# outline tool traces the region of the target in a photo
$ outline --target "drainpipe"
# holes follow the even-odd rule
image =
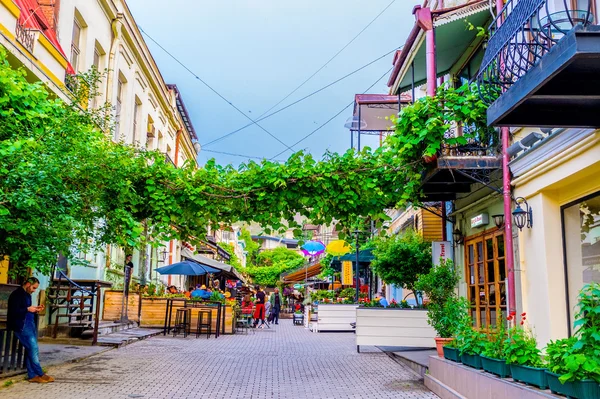
[[[179,166],[178,163],[178,158],[180,146],[180,139],[182,131],[182,128],[181,128],[177,130],[175,140],[175,153],[174,158],[175,156],[174,163],[176,167]]]
[[[433,27],[433,22],[430,8],[424,8],[417,6],[413,9],[413,13],[416,17],[417,23],[421,29],[425,31],[426,37],[426,61],[427,83],[427,95],[432,97],[436,95],[437,83],[437,70],[436,59],[435,36],[435,31]],[[447,233],[446,202],[442,201],[441,207],[442,215],[442,241],[447,241]]]
[[[123,13],[117,13],[116,19],[113,19],[111,24],[113,39],[112,37],[111,47],[109,51],[108,68],[107,80],[106,85],[106,102],[112,102],[112,98],[113,90],[115,67],[116,61],[116,56],[120,42],[121,31],[122,25],[122,21],[124,17]]]
[[[510,132],[508,127],[501,127],[502,153],[503,194],[504,206],[505,234],[505,254],[507,267],[508,287],[508,305],[509,315],[516,315],[516,296],[514,267],[514,256],[512,228],[512,209],[511,186],[511,181],[510,176],[508,148],[510,144]],[[503,8],[503,0],[496,0],[496,7],[497,15],[501,15]],[[502,18],[498,18],[497,23],[499,27],[502,23]],[[503,67],[503,63],[501,59],[501,68]]]

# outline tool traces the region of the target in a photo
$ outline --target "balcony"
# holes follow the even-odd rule
[[[600,105],[600,29],[593,15],[592,1],[588,1],[584,9],[569,8],[575,2],[542,0],[509,0],[505,5],[503,11],[489,27],[489,39],[478,78],[479,87],[486,90],[492,87],[504,92],[489,108],[487,115],[488,125],[499,126],[564,127],[600,127],[597,111]]]
[[[458,135],[467,135],[471,137],[465,145],[451,145],[443,144],[438,156],[428,159],[428,168],[423,176],[422,185],[423,201],[448,201],[457,199],[458,194],[471,192],[471,184],[478,183],[488,186],[494,177],[494,172],[501,169],[500,144],[498,134],[480,134],[471,126],[457,126],[446,133],[446,137],[454,137]]]

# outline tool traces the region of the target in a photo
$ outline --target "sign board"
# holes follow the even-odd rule
[[[471,228],[473,228],[485,226],[489,224],[489,217],[487,213],[482,213],[471,218]]]
[[[353,273],[352,262],[350,261],[342,261],[342,269],[341,271],[342,285],[353,285]]]
[[[440,259],[448,260],[452,260],[453,256],[453,247],[450,241],[442,241],[440,242],[432,242],[432,260],[434,265],[440,265]]]

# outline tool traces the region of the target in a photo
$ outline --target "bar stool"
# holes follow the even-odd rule
[[[176,317],[174,329],[173,331],[174,337],[178,334],[180,329],[183,329],[184,338],[187,337],[191,327],[191,308],[179,308],[176,312]]]
[[[207,340],[212,333],[212,310],[198,310],[197,324],[196,337],[197,339],[202,333],[203,327],[207,333]],[[206,321],[203,320],[206,318]]]

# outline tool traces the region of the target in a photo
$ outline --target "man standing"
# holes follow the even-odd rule
[[[26,350],[26,357],[25,362],[27,370],[29,382],[42,383],[53,382],[55,379],[49,376],[44,373],[39,362],[39,352],[37,340],[37,329],[34,317],[35,314],[44,309],[44,305],[38,306],[32,306],[32,300],[31,295],[39,286],[39,280],[34,277],[30,277],[25,282],[23,286],[18,288],[12,292],[8,300],[7,329],[13,331]]]
[[[273,323],[278,324],[279,315],[281,308],[282,300],[281,295],[279,292],[279,288],[275,288],[274,291],[273,295],[270,296],[271,309],[271,313],[270,320],[275,322]]]

